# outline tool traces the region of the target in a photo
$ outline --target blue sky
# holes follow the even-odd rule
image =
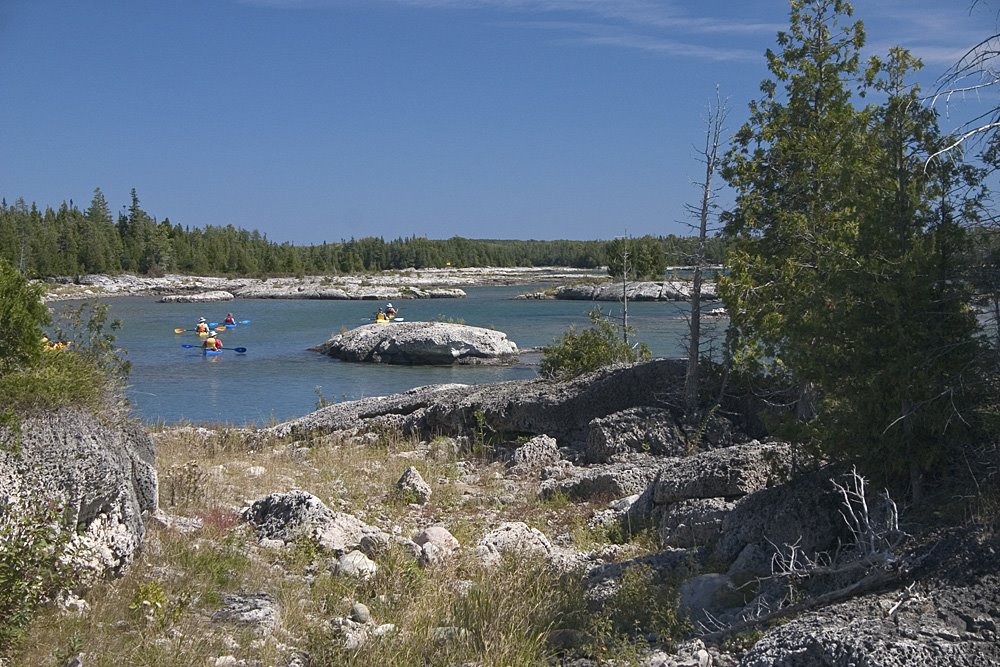
[[[364,236],[449,238],[604,239],[622,235],[688,233],[685,205],[699,200],[694,182],[702,176],[695,146],[703,144],[705,108],[718,88],[729,103],[729,130],[739,128],[766,72],[764,53],[787,23],[787,0],[204,0],[1,0],[0,5],[0,195],[55,206],[70,199],[84,209],[99,186],[115,212],[128,203],[133,186],[148,213],[187,226],[232,225],[259,230],[276,242],[317,243]],[[995,28],[995,15],[983,5],[970,14],[971,0],[857,0],[856,17],[865,21],[870,54],[899,43],[925,60],[925,89],[965,51]],[[968,111],[957,103],[943,126],[963,120]]]

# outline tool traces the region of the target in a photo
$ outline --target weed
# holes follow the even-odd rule
[[[148,626],[161,630],[171,626],[180,618],[189,601],[186,597],[171,598],[167,593],[161,581],[154,579],[140,584],[137,588],[129,605],[130,610],[136,619]]]
[[[203,500],[208,476],[196,461],[189,461],[183,464],[170,466],[167,470],[160,488],[161,502],[173,507],[189,505]]]

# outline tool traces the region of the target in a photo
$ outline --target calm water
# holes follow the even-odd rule
[[[522,364],[512,367],[405,367],[341,362],[307,350],[342,329],[362,325],[382,303],[369,301],[281,300],[243,300],[214,304],[162,304],[144,296],[108,299],[112,316],[125,322],[117,337],[133,366],[128,391],[136,416],[148,422],[175,423],[179,422],[247,424],[289,419],[315,410],[318,399],[317,388],[329,400],[341,401],[400,392],[418,386],[441,383],[483,383],[536,377],[538,355],[524,355]],[[406,300],[394,303],[405,320],[450,320],[504,331],[520,348],[548,346],[572,324],[583,329],[590,325],[585,313],[598,304],[605,312],[620,316],[621,304],[574,301],[512,300],[512,296],[541,287],[531,286],[465,288],[467,299]],[[686,304],[636,302],[629,305],[630,322],[637,330],[636,339],[649,345],[655,357],[683,355]],[[173,328],[192,328],[200,315],[218,322],[229,312],[252,323],[221,334],[226,347],[247,347],[247,354],[228,353],[207,359],[195,349],[184,349],[180,345],[200,343],[194,334],[174,335]]]

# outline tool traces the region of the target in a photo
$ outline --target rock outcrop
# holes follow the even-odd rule
[[[677,360],[655,360],[642,364],[606,368],[567,382],[555,383],[540,379],[479,385],[446,384],[416,388],[400,394],[335,404],[299,418],[279,424],[264,431],[268,435],[301,437],[313,432],[354,434],[368,430],[399,428],[404,432],[429,439],[437,435],[471,433],[478,424],[492,434],[527,435],[549,435],[561,446],[584,451],[593,420],[639,406],[661,407],[665,398],[675,394],[683,382],[685,362]]]
[[[229,301],[234,299],[234,295],[230,292],[222,290],[213,290],[205,292],[179,294],[162,296],[159,300],[160,303],[199,303]]]
[[[365,325],[345,332],[312,349],[345,361],[411,365],[474,364],[506,364],[514,361],[518,352],[517,347],[503,332],[465,325],[440,322],[391,322]]]
[[[156,511],[158,487],[153,444],[145,431],[130,422],[114,423],[103,420],[84,410],[66,408],[22,419],[18,430],[0,429],[0,499],[17,511],[29,512],[47,502],[55,502],[75,524],[81,561],[74,563],[84,577],[122,573],[131,563],[145,536],[145,516]]]
[[[660,282],[628,282],[624,288],[624,294],[631,301],[686,301],[691,299],[692,282],[688,281],[669,280]],[[594,283],[583,283],[557,287],[553,298],[569,300],[613,301],[620,301],[623,297],[623,286],[619,283],[607,281]],[[719,299],[713,282],[705,282],[702,286],[701,298],[707,302]]]

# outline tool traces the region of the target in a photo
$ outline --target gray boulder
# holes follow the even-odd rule
[[[737,501],[733,509],[723,520],[722,535],[715,548],[715,557],[719,562],[735,565],[729,573],[738,580],[746,580],[754,576],[770,575],[770,558],[775,552],[775,547],[797,544],[800,551],[809,557],[835,547],[838,541],[849,542],[845,524],[840,515],[841,499],[834,490],[830,480],[836,473],[826,469],[801,475],[786,483],[759,490]]]
[[[419,504],[426,504],[429,500],[432,494],[432,489],[425,481],[415,467],[411,466],[407,468],[396,484],[396,490],[405,495],[412,497],[413,501]]]
[[[213,620],[247,626],[251,628],[261,635],[266,636],[278,626],[280,615],[280,608],[274,597],[267,593],[241,593],[237,594],[222,594],[223,606],[212,615]]]
[[[313,350],[347,361],[413,365],[418,364],[508,364],[514,361],[518,353],[517,347],[503,332],[465,325],[440,322],[392,322],[385,324],[371,324],[356,328],[334,337]]]
[[[783,443],[759,443],[754,441],[746,444],[705,452],[691,457],[670,459],[663,464],[654,486],[652,500],[655,505],[668,505],[681,500],[696,498],[738,497],[786,481],[790,476],[795,465],[795,456],[791,446]]]
[[[707,499],[690,499],[673,504],[664,512],[658,528],[661,544],[668,547],[679,548],[692,548],[714,544],[721,535],[724,519],[734,506],[733,503],[717,497]]]
[[[81,410],[66,408],[22,419],[19,434],[7,428],[0,429],[0,499],[17,511],[30,511],[41,503],[53,501],[65,506],[77,529],[80,561],[73,563],[83,575],[119,574],[131,564],[145,534],[144,515],[156,513],[158,488],[154,447],[147,433],[137,425],[126,421],[116,423]]]
[[[607,500],[641,493],[654,481],[659,469],[659,463],[650,458],[646,458],[628,462],[587,467],[578,467],[562,468],[557,471],[564,477],[544,480],[540,487],[540,493],[543,498],[551,498],[559,492],[574,500],[590,499]]]
[[[561,457],[556,440],[546,435],[539,435],[529,440],[514,450],[510,463],[511,468],[521,471],[540,469],[558,463]]]
[[[553,546],[546,536],[536,529],[528,526],[522,522],[505,522],[495,529],[486,534],[479,542],[476,549],[477,556],[485,563],[494,563],[500,560],[505,553],[519,560],[532,555],[548,558],[552,557],[554,550]]]
[[[301,539],[314,539],[320,547],[337,555],[343,554],[360,548],[363,539],[368,535],[381,536],[382,531],[366,524],[352,515],[332,511],[318,498],[304,491],[295,490],[287,493],[276,493],[260,498],[244,511],[243,519],[257,529],[261,538],[291,542]]]
[[[353,550],[340,556],[332,568],[335,574],[347,577],[366,580],[374,577],[377,572],[378,568],[377,564],[369,558],[361,550]]]
[[[683,456],[686,452],[685,434],[675,423],[670,411],[660,408],[643,406],[628,409],[595,419],[589,424],[585,453],[586,461],[592,463],[603,463],[623,455],[639,452],[667,456]]]

